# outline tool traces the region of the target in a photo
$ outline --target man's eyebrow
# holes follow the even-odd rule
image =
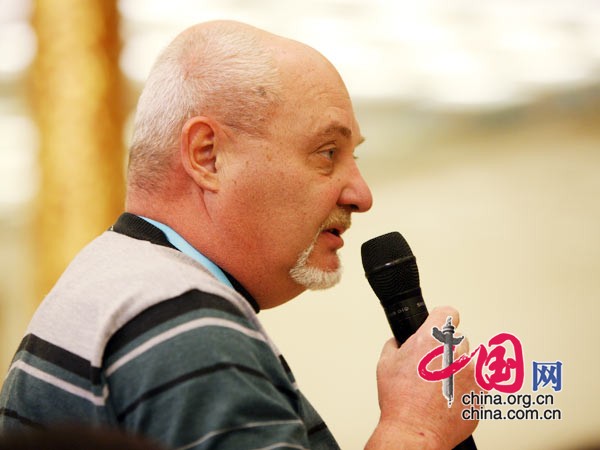
[[[323,136],[327,136],[335,134],[339,134],[343,136],[349,140],[352,136],[352,131],[347,127],[343,125],[333,124],[326,128],[319,134]],[[357,146],[363,143],[365,140],[364,136],[360,136]]]

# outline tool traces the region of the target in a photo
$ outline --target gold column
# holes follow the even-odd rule
[[[32,20],[38,36],[38,54],[32,72],[32,99],[40,133],[40,186],[34,230],[37,247],[36,263],[38,300],[49,290],[71,259],[87,242],[110,226],[123,207],[124,177],[124,159],[122,137],[123,108],[118,57],[120,46],[116,0],[37,0]]]

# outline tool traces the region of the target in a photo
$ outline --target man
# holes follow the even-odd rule
[[[1,397],[1,428],[79,421],[113,425],[147,436],[174,448],[250,449],[255,448],[339,448],[326,425],[298,390],[291,372],[257,319],[256,312],[285,303],[305,290],[332,287],[340,278],[339,250],[352,213],[370,209],[372,196],[355,163],[354,150],[363,140],[344,84],[333,66],[312,48],[236,22],[212,22],[191,27],[176,38],[157,60],[139,101],[130,156],[126,210],[111,229],[87,246],[73,261],[35,315],[8,374]],[[475,424],[461,420],[456,409],[448,410],[437,386],[417,380],[416,361],[433,347],[427,330],[451,316],[457,324],[457,312],[448,308],[432,312],[427,325],[399,350],[393,340],[386,344],[378,368],[381,420],[366,446],[370,448],[450,448],[473,431]],[[454,381],[467,389],[474,378],[463,370]]]

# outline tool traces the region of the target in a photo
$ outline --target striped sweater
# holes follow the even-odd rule
[[[337,449],[338,445],[318,414],[300,392],[285,361],[258,321],[251,299],[244,298],[245,291],[236,283],[237,291],[219,282],[203,267],[191,258],[171,247],[161,231],[136,216],[123,214],[113,228],[90,243],[72,262],[34,315],[10,368],[0,395],[0,432],[25,426],[47,426],[54,423],[77,422],[114,426],[145,435],[175,449]]]

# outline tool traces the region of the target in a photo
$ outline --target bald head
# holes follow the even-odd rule
[[[189,117],[202,115],[211,117],[239,132],[255,135],[263,134],[274,106],[278,103],[281,91],[280,79],[273,52],[273,43],[280,38],[250,26],[235,22],[219,21],[195,25],[182,32],[161,54],[151,70],[137,107],[129,164],[129,188],[141,189],[152,192],[161,187],[175,163],[182,126]]]
[[[172,196],[175,176],[180,168],[179,153],[182,128],[191,117],[206,116],[229,128],[233,134],[241,133],[252,137],[265,138],[277,113],[296,114],[296,107],[311,89],[336,90],[341,86],[346,97],[347,93],[339,75],[331,63],[314,49],[302,43],[275,35],[243,23],[231,21],[214,21],[195,25],[183,31],[160,54],[150,72],[138,102],[129,157],[127,207],[132,205],[132,198],[143,199],[167,191]],[[333,74],[334,83],[325,83],[324,72]]]
[[[350,98],[341,78],[331,63],[315,50],[303,44],[234,22],[212,22],[195,26],[181,33],[159,57],[151,72],[139,102],[130,162],[126,211],[157,220],[171,227],[193,247],[235,278],[254,296],[263,308],[275,306],[292,298],[314,283],[290,274],[294,268],[304,271],[314,268],[321,275],[338,271],[340,266],[336,251],[344,244],[339,235],[348,226],[336,218],[335,211],[367,211],[371,203],[371,195],[356,165],[353,151],[362,139]],[[299,267],[299,255],[307,255]]]

